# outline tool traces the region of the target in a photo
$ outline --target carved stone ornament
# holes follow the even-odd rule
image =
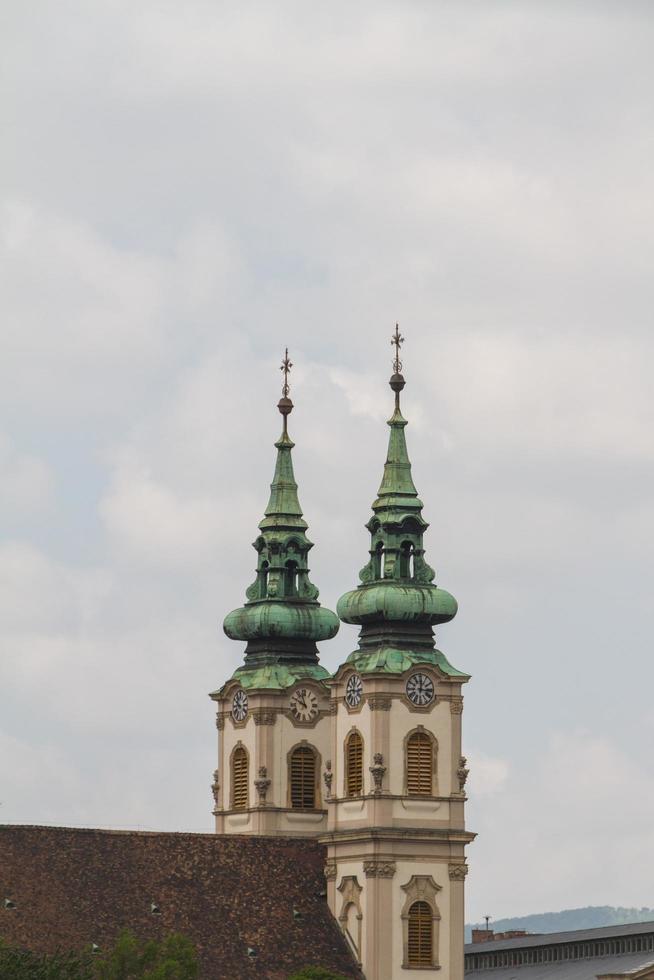
[[[375,695],[370,695],[367,700],[369,707],[371,711],[378,710],[387,711],[391,709],[393,699],[387,696]]]
[[[216,769],[213,774],[213,781],[211,785],[211,789],[214,800],[215,805],[218,806],[220,784],[219,781],[219,770]]]
[[[467,761],[466,757],[461,756],[459,763],[457,771],[457,776],[459,783],[459,790],[463,791],[466,782],[469,774],[469,770],[466,766]]]
[[[254,780],[254,784],[259,796],[259,802],[264,805],[266,801],[266,795],[271,782],[270,778],[267,777],[267,768],[263,766],[259,768],[258,774],[258,778]]]
[[[380,753],[375,753],[373,758],[374,764],[368,768],[373,778],[373,792],[377,795],[382,792],[382,788],[383,778],[386,772],[386,766],[383,765],[383,755]]]
[[[344,876],[338,886],[338,890],[342,896],[341,910],[339,914],[339,921],[341,928],[349,939],[357,958],[360,957],[362,934],[362,922],[363,916],[360,901],[360,896],[363,889],[359,884],[356,876]],[[350,910],[354,908],[354,919],[350,919]]]
[[[449,876],[450,880],[457,881],[463,881],[468,873],[468,866],[465,864],[450,864],[448,867]]]
[[[327,793],[327,798],[331,798],[332,792],[333,773],[331,760],[327,760],[325,764],[325,770],[323,774],[323,779],[326,787]]]
[[[453,696],[450,701],[450,710],[452,714],[461,714],[463,710],[463,698],[459,696]]]
[[[336,862],[326,862],[324,869],[324,875],[327,880],[335,880],[337,873],[337,867]]]
[[[396,872],[396,864],[392,861],[386,861],[376,859],[372,860],[364,861],[363,867],[366,877],[370,877],[393,878]]]
[[[216,716],[216,726],[217,730],[222,731],[225,725],[225,721],[224,714],[219,711]]]
[[[265,709],[257,709],[252,712],[255,724],[256,726],[267,725],[274,725],[276,721],[277,713],[275,710]]]

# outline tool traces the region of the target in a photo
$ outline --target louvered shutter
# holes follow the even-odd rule
[[[416,732],[409,737],[407,744],[407,792],[411,795],[431,795],[433,784],[433,749],[431,740],[425,732]]]
[[[349,735],[346,745],[346,796],[355,796],[361,794],[363,790],[363,742],[360,733],[355,731]]]
[[[417,901],[410,906],[408,917],[408,966],[431,966],[433,961],[433,922],[432,911],[429,905],[423,901]]]
[[[243,809],[247,808],[248,802],[248,758],[246,750],[241,747],[237,747],[234,752],[232,758],[232,807],[235,809]]]
[[[295,809],[315,809],[315,788],[316,768],[314,751],[310,747],[300,746],[294,750],[291,757],[290,770],[291,792],[291,806]]]

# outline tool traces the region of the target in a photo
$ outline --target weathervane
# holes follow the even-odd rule
[[[402,362],[400,359],[400,348],[404,341],[404,340],[399,331],[399,325],[397,322],[396,325],[395,332],[391,339],[391,345],[396,348],[393,364],[394,372],[397,375],[401,374],[402,368]]]
[[[292,362],[289,360],[288,351],[288,347],[285,350],[285,356],[280,369],[284,374],[284,383],[282,389],[282,396],[288,399],[290,388],[288,381],[288,376],[290,371],[293,366]]]

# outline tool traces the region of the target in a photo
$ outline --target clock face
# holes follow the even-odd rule
[[[423,673],[414,673],[408,680],[406,684],[406,692],[408,697],[413,704],[422,707],[429,705],[433,701],[435,692],[433,680],[427,675]]]
[[[318,713],[318,700],[316,694],[309,688],[302,687],[295,690],[291,696],[290,701],[290,709],[295,718],[301,721],[309,721],[315,718]]]
[[[247,715],[248,709],[248,697],[244,690],[240,689],[234,694],[231,713],[235,721],[243,721]]]
[[[346,686],[345,698],[346,704],[350,707],[357,707],[361,701],[362,693],[362,681],[358,674],[353,674],[348,679]]]

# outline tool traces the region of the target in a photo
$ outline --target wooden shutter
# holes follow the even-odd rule
[[[346,796],[356,796],[361,794],[363,790],[363,742],[360,734],[357,730],[349,735],[346,745]]]
[[[433,962],[433,919],[431,907],[425,901],[417,901],[410,906],[408,917],[408,966],[431,966]]]
[[[290,766],[291,800],[291,807],[297,809],[315,809],[315,788],[316,770],[315,753],[309,746],[299,746],[292,752]]]
[[[433,745],[430,737],[425,732],[416,732],[409,737],[407,744],[407,792],[411,795],[431,795],[433,784]]]
[[[232,808],[237,809],[243,809],[247,808],[248,802],[248,758],[246,750],[242,747],[237,747],[234,751],[232,758]]]

